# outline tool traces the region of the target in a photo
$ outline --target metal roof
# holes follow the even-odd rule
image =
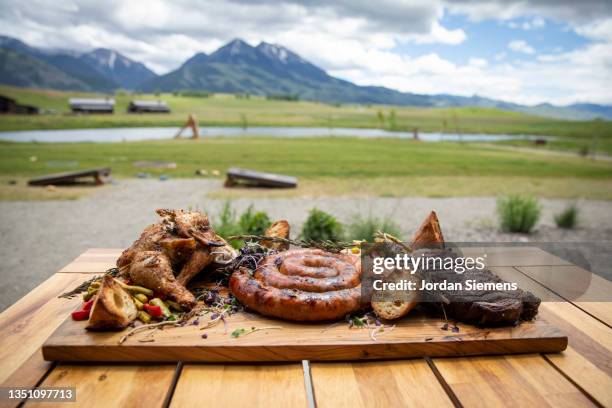
[[[130,102],[133,105],[139,107],[167,107],[167,105],[165,101],[158,100],[154,101],[148,100],[135,100]]]
[[[115,100],[112,98],[70,98],[68,103],[72,106],[91,107],[93,108],[98,107],[113,107],[115,104]]]

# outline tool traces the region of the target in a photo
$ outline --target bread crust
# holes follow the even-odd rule
[[[414,250],[426,247],[439,246],[444,246],[444,240],[437,215],[435,211],[431,211],[427,218],[423,222],[413,236],[411,243],[411,248]]]
[[[123,329],[136,319],[138,311],[134,302],[130,294],[125,290],[109,275],[104,275],[100,288],[92,307],[87,327],[88,330],[96,330]]]
[[[285,220],[279,220],[275,222],[266,230],[264,235],[267,237],[274,237],[278,238],[289,239],[290,233],[290,224]],[[284,251],[289,249],[289,243],[266,241],[261,241],[261,245],[274,250],[279,251]]]

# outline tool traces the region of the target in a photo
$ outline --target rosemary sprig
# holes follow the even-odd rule
[[[72,290],[64,293],[58,296],[60,298],[70,299],[80,294],[81,293],[86,292],[90,285],[94,282],[101,280],[102,276],[94,276],[94,277],[82,283],[78,286]],[[104,273],[113,277],[117,277],[119,274],[119,268],[111,268]]]
[[[228,238],[230,240],[235,240],[254,241],[263,242],[261,241],[276,243],[283,243],[305,248],[316,248],[331,252],[340,252],[344,249],[354,247],[356,243],[350,242],[335,241],[325,240],[321,241],[303,240],[295,240],[277,237],[268,237],[260,235],[235,235]]]

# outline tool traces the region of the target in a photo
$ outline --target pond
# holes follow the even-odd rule
[[[176,127],[146,127],[142,128],[108,128],[86,129],[53,130],[13,131],[0,132],[0,141],[25,142],[42,142],[46,143],[61,142],[114,142],[171,139],[175,136],[178,130]],[[383,137],[413,139],[413,132],[397,132],[378,129],[348,128],[285,127],[251,127],[247,128],[235,127],[202,127],[199,132],[203,138],[210,137],[234,137],[257,136],[280,137],[348,137],[379,138]],[[440,133],[419,133],[419,139],[428,142],[451,141],[465,141],[469,142],[482,141],[494,141],[516,139],[527,139],[531,140],[538,137],[529,135],[504,135]],[[183,135],[188,138],[191,134],[188,130]]]

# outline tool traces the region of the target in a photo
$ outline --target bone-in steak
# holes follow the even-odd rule
[[[485,289],[479,290],[466,290],[466,282],[476,283],[504,283],[506,282],[487,269],[471,269],[459,274],[451,269],[435,269],[420,270],[419,274],[423,280],[433,283],[461,283],[463,287],[461,290],[454,290],[442,289],[426,291],[422,294],[425,300],[424,304],[426,308],[435,310],[441,314],[445,312],[448,317],[459,321],[482,326],[514,325],[522,321],[531,320],[536,316],[541,300],[531,293],[520,289],[512,290]],[[450,250],[426,250],[423,255],[427,257],[457,257],[456,253]]]

